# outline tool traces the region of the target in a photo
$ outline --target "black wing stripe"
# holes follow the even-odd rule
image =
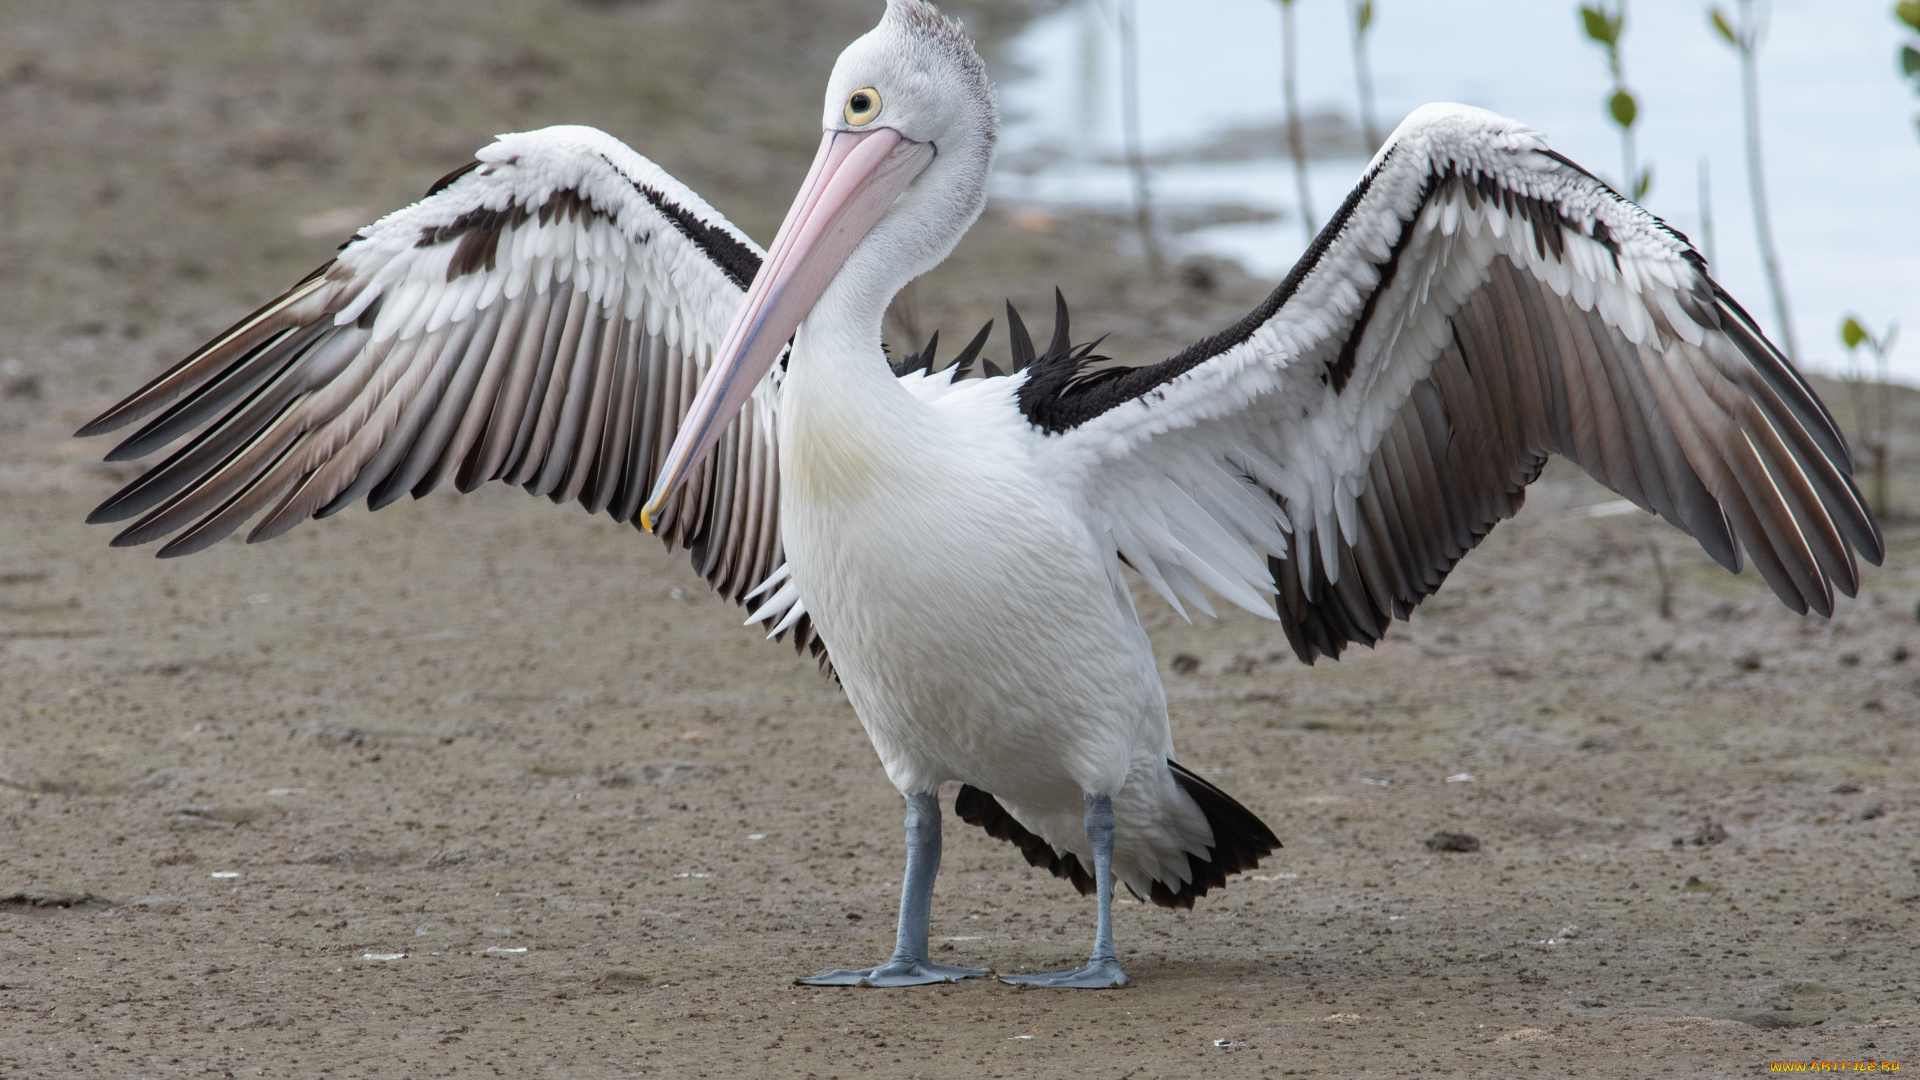
[[[628,321],[622,324],[619,332],[608,339],[606,358],[596,383],[594,400],[589,407],[589,428],[583,432],[580,464],[567,478],[567,492],[592,514],[598,514],[607,505],[602,496],[606,474],[618,469],[615,447],[620,444],[617,432],[624,417],[630,417],[630,404],[623,394],[631,371],[635,323]]]
[[[628,447],[641,445],[633,441],[638,433],[638,413],[645,406],[640,393],[646,377],[643,367],[650,339],[643,336],[643,324],[636,321],[630,328],[621,346],[617,382],[610,406],[611,411],[593,484],[595,490],[588,507],[590,512],[597,513],[610,508],[620,491],[622,482],[628,471],[639,466],[630,461]],[[635,452],[642,456],[647,453],[643,447]],[[620,516],[617,511],[611,511],[617,520]]]
[[[956,797],[955,814],[964,822],[981,828],[991,837],[1013,843],[1031,866],[1047,870],[1056,877],[1069,881],[1081,895],[1092,895],[1097,884],[1074,854],[1057,852],[1042,838],[1026,829],[990,794],[963,783]]]
[[[183,489],[175,499],[117,538],[115,543],[140,544],[178,528],[202,514],[214,513],[230,532],[248,514],[259,511],[274,496],[255,490],[289,462],[312,456],[314,442],[304,437],[320,428],[359,392],[395,345],[390,338],[360,351],[331,379],[317,386],[310,383],[282,411],[264,418],[264,426],[248,434],[252,441],[203,480]],[[226,536],[210,522],[194,529],[195,542],[179,543],[177,550],[199,550]],[[286,490],[291,483],[270,482],[269,492]]]
[[[662,441],[660,436],[665,424],[666,401],[675,372],[665,361],[666,346],[656,339],[648,338],[643,345],[639,368],[643,372],[635,405],[635,420],[639,434],[632,447],[612,512],[616,520],[630,520],[635,517],[647,494]]]
[[[664,215],[744,292],[760,270],[761,256],[723,227],[701,221],[691,212],[667,199],[664,194],[638,182],[629,182],[647,201]]]
[[[1714,309],[1735,318],[1718,320],[1719,327],[1735,342],[1749,363],[1801,425],[1817,440],[1823,454],[1838,463],[1851,475],[1854,464],[1844,436],[1828,410],[1798,372],[1763,335],[1757,323],[1730,295],[1709,279],[1707,285],[1715,301]]]
[[[262,490],[256,487],[242,487],[226,503],[181,532],[159,550],[160,557],[177,557],[201,551],[229,535],[262,507],[293,485],[294,481],[288,480],[282,484]],[[261,461],[259,475],[271,475],[286,458],[297,452],[298,444],[289,439],[276,456]]]
[[[1062,433],[1144,395],[1245,342],[1290,300],[1342,233],[1394,151],[1390,149],[1360,181],[1285,278],[1261,304],[1227,330],[1192,345],[1172,358],[1147,367],[1106,369],[1098,381],[1080,380],[1084,364],[1064,358],[1053,363],[1036,362],[1020,395],[1020,406],[1030,422],[1050,433]]]
[[[561,494],[588,425],[587,413],[601,379],[600,373],[606,344],[616,340],[621,330],[621,316],[616,312],[596,313],[587,320],[571,353],[572,362],[566,382],[556,381],[547,401],[553,404],[551,425],[546,418],[548,410],[543,409],[542,427],[536,434],[536,446],[545,446],[544,456],[526,483],[528,493],[558,502],[572,500],[553,498]]]
[[[1352,329],[1348,334],[1336,359],[1326,364],[1327,379],[1336,394],[1343,392],[1354,370],[1358,350],[1370,325],[1380,299],[1392,285],[1405,250],[1416,233],[1413,223],[1418,213],[1417,209],[1415,218],[1401,222],[1400,234],[1391,247],[1386,261],[1378,267],[1376,281],[1370,290]],[[1417,206],[1424,207],[1427,197],[1424,191]]]

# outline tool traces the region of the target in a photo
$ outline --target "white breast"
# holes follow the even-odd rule
[[[1115,792],[1136,759],[1163,759],[1168,751],[1164,704],[1148,646],[1110,559],[1033,464],[1033,433],[1010,400],[1009,380],[977,380],[922,399],[894,387],[877,403],[839,383],[832,395],[810,393],[807,379],[792,379],[785,391],[780,438],[784,543],[796,586],[830,649],[844,685],[893,782],[905,791],[926,791],[953,779],[1038,805],[1068,800],[1077,808],[1081,791]]]

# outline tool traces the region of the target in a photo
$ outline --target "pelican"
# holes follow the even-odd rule
[[[1750,560],[1787,607],[1826,615],[1884,550],[1839,428],[1811,389],[1679,234],[1556,152],[1523,124],[1457,104],[1422,107],[1399,126],[1306,254],[1264,302],[1235,324],[1161,362],[1121,367],[1072,342],[1063,300],[1044,351],[1010,318],[1012,372],[970,377],[985,334],[944,368],[930,347],[893,368],[880,343],[883,311],[902,286],[944,260],[984,209],[998,130],[994,91],[965,32],[922,0],[889,0],[879,24],[842,53],[829,79],[818,155],[770,249],[763,250],[692,192],[610,135],[577,126],[503,136],[413,204],[361,230],[328,263],[79,431],[88,436],[147,420],[107,456],[124,461],[182,445],[99,507],[90,521],[128,522],[116,546],[167,538],[161,557],[199,552],[258,515],[248,540],[264,540],[365,497],[370,507],[496,479],[654,531],[756,622],[832,665],[908,812],[896,950],[885,963],[800,980],[815,985],[904,986],[987,974],[929,960],[929,912],[941,848],[940,784],[959,782],[956,813],[1098,901],[1089,962],[1073,971],[1005,976],[1012,983],[1085,988],[1124,986],[1110,920],[1116,882],[1159,905],[1186,907],[1281,846],[1257,816],[1176,761],[1164,693],[1121,567],[1129,567],[1176,609],[1211,612],[1209,593],[1278,622],[1305,663],[1379,641],[1522,499],[1551,453],[1567,456],[1613,490],[1693,536],[1729,571]]]

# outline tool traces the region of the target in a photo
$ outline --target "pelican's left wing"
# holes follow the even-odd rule
[[[99,507],[89,521],[133,521],[112,542],[123,547],[171,536],[162,557],[200,551],[262,513],[248,540],[264,540],[365,497],[373,508],[453,482],[462,492],[496,478],[553,499],[632,521],[763,256],[760,248],[685,186],[611,136],[589,127],[557,127],[502,137],[411,205],[356,233],[331,261],[79,431],[92,436],[159,414],[107,455],[129,461],[181,442],[177,450]],[[774,420],[780,369],[776,367],[693,479],[663,509],[654,528],[670,546],[691,547],[696,569],[723,595],[743,603],[781,567]],[[821,652],[789,588],[756,613]]]
[[[1261,306],[1231,329],[1153,367],[1086,371],[1059,347],[1031,368],[1018,394],[1052,472],[1074,489],[1089,523],[1177,607],[1181,596],[1206,609],[1201,583],[1254,612],[1278,616],[1303,661],[1379,640],[1392,617],[1405,618],[1498,521],[1515,514],[1550,452],[1575,460],[1599,481],[1694,536],[1717,561],[1737,572],[1744,552],[1788,607],[1830,615],[1835,593],[1858,589],[1856,553],[1878,564],[1884,544],[1851,479],[1852,463],[1840,430],[1804,380],[1717,283],[1685,239],[1546,146],[1530,128],[1474,108],[1429,105],[1406,120],[1294,270]]]

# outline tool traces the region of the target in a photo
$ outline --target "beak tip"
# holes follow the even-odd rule
[[[642,530],[650,534],[654,532],[653,519],[658,507],[651,503],[641,509],[638,521]]]

